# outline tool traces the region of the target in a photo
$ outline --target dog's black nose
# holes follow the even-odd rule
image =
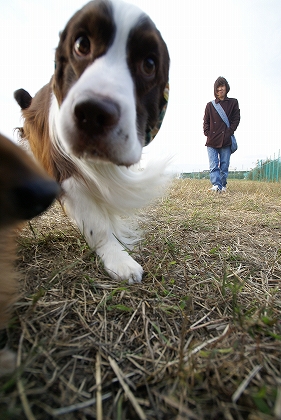
[[[38,215],[44,211],[52,204],[53,200],[57,197],[61,190],[59,186],[55,181],[46,179],[32,179],[13,189],[12,194],[12,199],[14,203],[17,214],[17,219],[27,220],[32,218]]]
[[[118,105],[114,102],[108,99],[100,98],[96,99],[88,99],[84,101],[77,103],[74,108],[74,113],[79,129],[85,131],[88,135],[103,134],[117,125],[120,117],[120,109]]]

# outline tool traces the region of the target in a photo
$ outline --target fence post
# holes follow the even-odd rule
[[[270,158],[266,165],[267,171],[267,175],[266,179],[267,181],[270,180],[270,166],[268,164],[271,159],[272,158]]]
[[[280,158],[280,149],[279,149],[277,161],[276,174],[276,180],[278,183],[279,179],[279,174]]]

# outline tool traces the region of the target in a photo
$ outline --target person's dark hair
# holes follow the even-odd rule
[[[227,81],[224,77],[221,76],[217,78],[214,84],[214,94],[217,99],[217,91],[218,87],[225,85],[226,87],[226,95],[227,95],[230,89],[229,83]]]

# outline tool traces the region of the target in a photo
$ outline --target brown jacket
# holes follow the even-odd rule
[[[216,99],[216,103],[220,103],[226,114],[230,123],[230,127],[228,128],[219,115],[213,106],[212,102],[207,103],[204,116],[203,123],[203,127],[204,135],[208,137],[205,145],[215,148],[219,148],[229,146],[231,145],[231,137],[238,126],[240,121],[240,112],[239,105],[237,99],[233,98],[228,98],[227,95],[223,101]]]

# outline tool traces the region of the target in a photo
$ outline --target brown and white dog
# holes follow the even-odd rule
[[[72,17],[61,34],[55,57],[55,71],[51,81],[32,98],[26,90],[20,89],[15,92],[15,98],[21,107],[24,120],[22,138],[28,140],[34,155],[48,172],[61,184],[63,191],[61,203],[68,215],[75,221],[91,248],[96,250],[109,274],[116,279],[126,279],[130,283],[141,282],[143,269],[124,249],[130,242],[132,233],[124,216],[145,205],[156,196],[160,186],[166,181],[164,174],[168,160],[152,164],[141,171],[132,166],[140,161],[143,147],[151,137],[151,133],[157,128],[167,102],[165,95],[169,70],[169,55],[166,45],[152,20],[137,7],[118,0],[94,0],[87,4]]]
[[[22,149],[0,134],[0,329],[4,328],[8,323],[12,303],[16,300],[18,288],[14,269],[15,253],[15,229],[21,221],[30,219],[45,210],[52,202],[59,192],[59,187],[57,183],[49,178],[45,172],[35,163],[33,158],[29,157]],[[14,367],[14,357],[13,353],[6,349],[0,350],[0,375],[7,373]]]

